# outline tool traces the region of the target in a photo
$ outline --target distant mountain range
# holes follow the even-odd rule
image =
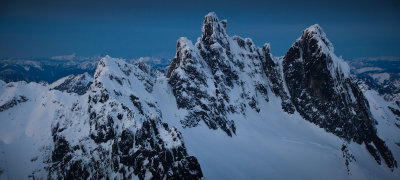
[[[59,79],[69,75],[75,75],[85,73],[93,74],[97,65],[98,60],[83,60],[79,61],[75,60],[61,60],[47,59],[29,60],[9,59],[7,60],[0,60],[0,79],[6,82],[26,81],[27,82],[38,82],[43,81],[49,83],[51,83]]]
[[[93,74],[97,65],[99,57],[83,58],[70,55],[68,57],[62,56],[58,56],[47,59],[6,59],[0,60],[0,80],[7,82],[15,82],[20,81],[33,82],[52,83],[62,78],[72,75],[77,75],[85,73]],[[352,74],[356,76],[361,86],[367,89],[372,89],[378,92],[385,100],[394,102],[400,106],[400,57],[365,57],[359,58],[347,59],[346,61],[350,66]],[[127,62],[137,65],[141,63],[147,64],[151,71],[155,72],[166,73],[173,59],[162,58],[142,57],[141,58],[128,60]]]
[[[64,77],[71,75],[76,75],[85,73],[92,74],[94,73],[99,60],[102,57],[96,57],[98,56],[88,58],[76,57],[71,55],[67,57],[63,56],[59,56],[53,57],[46,59],[4,59],[0,60],[0,80],[7,82],[15,82],[19,81],[52,83]],[[141,62],[146,63],[151,69],[157,70],[164,73],[172,60],[161,58],[142,57],[137,59],[132,59],[127,62],[134,64]]]
[[[351,59],[347,60],[351,67],[352,73],[357,76],[360,85],[367,89],[372,89],[378,92],[385,100],[395,102],[400,107],[400,57],[367,57],[365,58],[359,58]]]

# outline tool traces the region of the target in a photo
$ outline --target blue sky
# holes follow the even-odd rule
[[[201,27],[204,16],[211,11],[216,12],[219,18],[228,20],[228,34],[252,38],[258,47],[267,42],[271,44],[272,53],[277,56],[284,55],[291,45],[301,34],[302,30],[313,24],[320,24],[335,47],[336,54],[345,58],[372,56],[400,56],[400,1],[393,0],[365,1],[340,0],[328,1],[302,1],[298,0],[254,1],[250,0],[242,1],[212,1],[208,0],[196,1],[160,1],[148,0],[144,1],[98,0],[71,0],[67,1],[59,0],[0,0],[0,58],[37,58],[76,53],[79,56],[108,55],[116,57],[135,58],[143,56],[151,56],[172,58],[175,53],[177,39],[182,36],[188,37],[194,42],[201,34]]]

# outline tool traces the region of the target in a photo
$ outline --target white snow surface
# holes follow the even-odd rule
[[[46,87],[36,83],[15,82],[7,84],[1,81],[0,86],[0,105],[2,105],[14,97],[22,95],[29,99],[27,102],[20,103],[15,106],[0,113],[1,124],[0,129],[0,152],[5,153],[1,157],[5,167],[0,167],[2,169],[6,169],[9,179],[26,179],[34,170],[43,168],[41,157],[46,156],[46,149],[48,144],[51,140],[51,123],[55,118],[60,110],[66,109],[64,108],[83,97],[53,90],[51,91]],[[42,174],[44,178],[47,174]]]

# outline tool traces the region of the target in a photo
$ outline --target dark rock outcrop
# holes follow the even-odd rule
[[[283,76],[283,72],[281,62],[282,64],[282,59],[278,58],[272,56],[270,52],[270,48],[269,44],[265,44],[261,50],[262,56],[263,68],[265,72],[268,77],[270,87],[272,91],[276,96],[280,97],[282,101],[281,106],[282,104],[282,109],[287,112],[292,114],[296,111],[285,88],[285,84]]]
[[[93,78],[87,73],[83,73],[85,74],[74,75],[70,75],[61,79],[50,85],[52,90],[53,89],[70,93],[75,93],[79,95],[82,95],[86,93],[89,89],[93,81]]]
[[[198,39],[195,45],[184,37],[178,40],[176,56],[173,61],[166,75],[170,78],[169,81],[176,99],[179,108],[187,109],[190,113],[181,123],[186,127],[195,127],[202,121],[211,129],[221,129],[231,136],[235,134],[236,128],[234,122],[228,118],[229,114],[233,114],[237,113],[245,115],[247,106],[258,112],[260,111],[259,103],[263,100],[268,102],[268,85],[264,71],[260,53],[252,41],[248,38],[244,39],[236,36],[230,38],[226,32],[226,21],[219,21],[215,13],[210,13],[205,16],[202,28],[202,37]]]
[[[13,97],[13,98],[2,105],[0,107],[0,112],[7,110],[21,103],[28,101],[28,100],[29,99],[24,96],[21,95],[17,97]]]
[[[349,72],[348,65],[341,59],[335,56],[333,47],[322,30],[318,25],[314,25],[304,31],[301,37],[294,43],[285,56],[283,60],[283,68],[285,80],[293,103],[297,110],[305,119],[314,123],[334,134],[349,141],[353,141],[360,144],[365,143],[369,151],[380,164],[380,157],[384,159],[388,167],[392,168],[397,167],[396,161],[393,157],[391,152],[382,140],[377,136],[375,126],[376,122],[371,115],[369,105],[362,92],[356,84],[352,82],[349,76]],[[374,146],[369,145],[374,143]]]

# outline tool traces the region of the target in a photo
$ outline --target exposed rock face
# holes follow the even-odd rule
[[[283,69],[285,78],[291,99],[297,110],[304,118],[337,135],[349,141],[354,141],[360,144],[365,143],[368,150],[374,156],[379,164],[382,157],[391,169],[398,166],[390,151],[382,140],[376,134],[376,130],[374,126],[376,122],[372,117],[370,112],[368,103],[363,94],[356,84],[351,82],[349,75],[349,69],[347,64],[341,59],[335,56],[333,47],[322,30],[318,25],[314,25],[304,31],[302,35],[288,51],[283,60]]]
[[[261,50],[262,54],[263,69],[268,77],[269,83],[271,90],[274,94],[282,99],[282,109],[287,112],[292,114],[296,111],[293,105],[287,92],[286,84],[285,84],[283,76],[282,63],[282,59],[277,57],[273,57],[270,52],[270,48],[269,44],[265,44]]]
[[[196,127],[201,120],[209,127],[213,129],[220,128],[230,136],[235,133],[235,125],[233,121],[227,118],[228,114],[245,114],[246,106],[250,106],[254,111],[261,111],[258,105],[260,100],[264,100],[268,101],[268,95],[267,90],[268,84],[267,79],[263,71],[263,66],[260,53],[251,40],[238,37],[229,37],[226,32],[226,21],[219,21],[215,13],[209,13],[205,18],[202,29],[202,36],[194,46],[191,41],[184,38],[178,39],[177,51],[176,55],[167,73],[167,75],[179,108],[187,109],[189,114],[182,123],[185,127]]]
[[[89,73],[83,73],[85,74],[74,75],[70,75],[59,80],[49,85],[51,89],[54,89],[70,93],[75,93],[79,95],[82,95],[86,93],[89,89],[93,81],[93,77],[88,74]]]
[[[13,107],[21,103],[28,101],[28,100],[25,96],[19,95],[21,96],[15,97],[9,101],[4,103],[5,104],[0,105],[0,112],[4,111]]]
[[[202,172],[196,158],[188,155],[180,133],[175,127],[170,128],[167,124],[161,122],[162,115],[155,102],[149,97],[154,79],[134,65],[129,65],[122,60],[106,57],[101,60],[96,71],[94,82],[88,95],[88,102],[87,107],[76,103],[69,112],[60,112],[59,120],[52,124],[52,133],[54,145],[51,149],[51,157],[48,163],[48,177],[55,179],[68,179],[85,178],[98,179],[105,178],[129,179],[133,178],[146,179],[152,178],[157,179],[198,179],[202,177]],[[70,116],[83,116],[89,118],[88,123],[77,122],[71,121]],[[79,137],[71,138],[71,131],[76,131],[76,128],[82,128],[86,132]]]

